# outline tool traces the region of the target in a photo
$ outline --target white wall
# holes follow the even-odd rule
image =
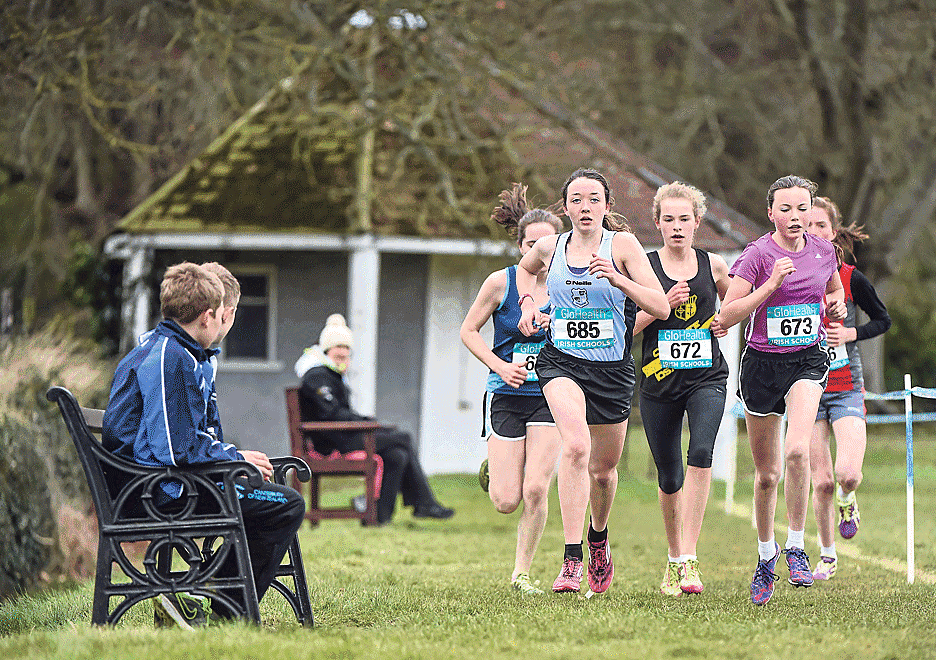
[[[726,482],[725,511],[730,514],[733,507],[736,472],[738,436],[738,421],[734,413],[734,408],[738,402],[737,394],[740,353],[743,340],[741,336],[743,322],[732,327],[727,336],[719,340],[720,349],[728,362],[729,370],[726,403],[716,440],[713,457],[712,477]],[[741,253],[723,255],[730,267]]]
[[[484,279],[489,273],[510,263],[500,259],[436,255],[430,257],[426,312],[426,341],[424,354],[420,438],[420,457],[424,470],[429,474],[475,472],[486,455],[486,447],[481,437],[482,421],[482,402],[487,368],[466,349],[459,338],[460,326]],[[489,322],[481,333],[489,343],[492,338],[492,327]]]

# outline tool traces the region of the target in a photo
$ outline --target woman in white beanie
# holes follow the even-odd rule
[[[296,363],[295,370],[302,383],[300,391],[301,419],[309,421],[349,421],[372,419],[354,411],[350,406],[350,391],[343,375],[348,367],[353,346],[353,335],[342,314],[332,314],[328,318],[319,338],[318,344],[306,350]],[[402,493],[404,505],[414,506],[413,516],[443,519],[449,518],[455,513],[437,502],[416,455],[410,435],[403,431],[378,430],[376,434],[376,449],[384,463],[384,471],[377,508],[378,524],[388,523],[393,514],[398,493]],[[336,450],[342,453],[363,449],[363,433],[332,431],[309,433],[317,452],[327,455]]]

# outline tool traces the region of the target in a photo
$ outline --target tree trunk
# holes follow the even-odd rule
[[[357,165],[357,180],[355,204],[356,212],[352,227],[353,232],[366,233],[371,232],[374,154],[376,131],[372,108],[375,85],[375,60],[378,48],[378,25],[371,25],[369,32],[366,59],[364,69],[365,86],[361,102],[365,115],[366,129],[361,139],[361,148]]]

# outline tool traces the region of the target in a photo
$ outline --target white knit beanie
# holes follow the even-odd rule
[[[321,332],[318,344],[323,353],[336,346],[346,346],[350,349],[353,348],[353,336],[347,324],[345,318],[340,314],[336,313],[331,315],[326,319],[326,324]]]

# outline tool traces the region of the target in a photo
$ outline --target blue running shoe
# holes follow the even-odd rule
[[[780,555],[780,546],[775,543],[776,551],[773,557],[769,560],[759,560],[758,564],[751,583],[751,599],[754,604],[759,605],[765,605],[771,598],[774,588],[774,583],[779,577],[773,572]]]
[[[807,587],[812,586],[814,580],[812,572],[809,565],[809,559],[804,549],[798,548],[787,548],[783,550],[784,555],[785,553],[790,575],[787,582],[796,587]]]

